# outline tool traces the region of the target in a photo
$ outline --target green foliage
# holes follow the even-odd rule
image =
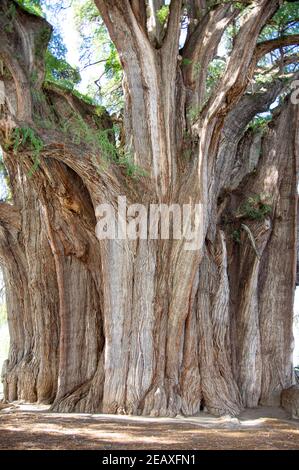
[[[133,157],[130,151],[120,146],[117,146],[115,136],[119,134],[119,129],[117,126],[107,129],[98,129],[95,121],[94,126],[90,126],[81,116],[74,113],[63,125],[63,132],[67,134],[75,145],[85,144],[92,148],[92,150],[95,155],[99,154],[103,163],[114,163],[125,168],[127,176],[133,177],[146,176],[146,172],[138,166],[134,164]]]
[[[272,115],[270,114],[266,116],[255,116],[250,123],[249,122],[248,129],[249,129],[256,133],[259,132],[265,132],[265,131],[268,127],[269,122],[271,121]]]
[[[122,78],[122,69],[117,51],[113,43],[111,43],[110,47],[110,51],[108,56],[105,62],[105,71],[107,78],[111,79],[116,76],[118,76],[118,78]]]
[[[299,34],[298,7],[298,2],[283,2],[283,3],[275,14],[263,29],[259,37],[259,42],[278,38],[294,34]],[[272,81],[275,76],[281,76],[286,72],[290,70],[293,72],[295,67],[298,71],[298,65],[291,64],[281,67],[280,60],[282,57],[286,58],[290,55],[297,55],[299,51],[299,46],[285,46],[282,48],[278,48],[265,56],[260,60],[258,65],[264,69],[262,74],[259,74],[255,79],[263,84],[268,78],[268,83]],[[275,62],[277,66],[274,66]]]
[[[7,33],[11,33],[13,29],[13,22],[16,16],[16,7],[14,3],[11,3],[5,15],[7,22],[4,26],[4,31]]]
[[[104,63],[104,67],[105,83],[101,87],[101,101],[109,108],[111,112],[117,112],[123,108],[123,94],[122,85],[123,71],[117,51],[114,44],[110,41],[109,47],[108,54],[106,59]]]
[[[31,73],[30,78],[30,82],[33,86],[35,84],[38,78],[38,74],[36,70],[35,70]]]
[[[45,59],[46,61],[46,81],[52,82],[60,84],[69,90],[73,90],[75,85],[79,83],[81,80],[80,74],[78,69],[73,67],[64,59],[55,57],[49,50],[47,50]]]
[[[195,123],[197,119],[198,119],[200,115],[201,109],[200,107],[197,107],[193,106],[195,107],[190,107],[187,112],[187,117],[191,124]]]
[[[16,7],[14,3],[12,1],[11,4],[10,4],[8,9],[6,15],[10,20],[14,20],[16,16]]]
[[[42,15],[42,11],[41,2],[40,0],[15,0],[16,2],[17,3],[27,11],[33,14],[40,16]]]
[[[192,60],[187,58],[183,58],[182,63],[183,66],[187,66],[192,64]]]
[[[280,36],[280,35],[293,34],[299,34],[298,9],[298,2],[284,2],[276,13],[271,19],[265,27],[262,32],[260,36],[260,40],[265,40]]]
[[[69,80],[59,80],[47,79],[44,84],[44,87],[50,89],[52,87],[60,89],[61,91],[70,93],[75,96],[82,101],[93,106],[96,106],[96,114],[100,116],[103,112],[104,108],[100,106],[97,106],[94,99],[90,96],[82,93],[75,89],[74,90],[74,85],[73,83],[68,81]]]
[[[34,120],[38,127],[49,130],[52,129],[52,130],[56,128],[56,124],[54,121],[54,120],[47,118],[46,119],[37,114],[34,114]]]
[[[126,149],[116,145],[114,141],[114,137],[119,131],[116,125],[115,127],[111,129],[101,130],[96,132],[97,143],[101,154],[101,157],[108,162],[111,161],[125,168],[127,176],[133,177],[146,176],[146,172],[141,168],[137,165],[134,164],[132,153]]]
[[[49,50],[51,54],[55,57],[60,60],[65,60],[67,53],[67,49],[63,41],[62,35],[61,34],[59,30],[54,29],[53,33],[52,34],[51,41],[49,45]]]
[[[201,64],[198,62],[197,61],[194,65],[193,70],[195,80],[199,79],[201,68]]]
[[[63,41],[61,33],[57,27],[54,30],[50,38],[50,29],[46,25],[36,36],[35,43],[37,54],[41,55],[49,42],[48,48],[45,55],[46,73],[46,80],[50,82],[60,83],[67,89],[72,90],[81,80],[80,74],[78,68],[71,66],[66,59],[67,49]],[[45,0],[16,0],[17,3],[28,12],[40,16],[44,16],[42,8],[44,4],[47,4],[47,8],[51,8],[50,3]],[[11,20],[15,17],[16,11],[16,6],[12,3],[10,6],[8,15]],[[31,82],[33,85],[35,81],[35,77],[31,77]],[[6,28],[12,28],[9,23]]]
[[[148,176],[148,174],[145,170],[134,163],[134,159],[131,151],[124,149],[119,149],[119,158],[117,162],[116,163],[121,166],[123,166],[126,170],[126,172],[127,176],[135,178],[138,177],[144,177]]]
[[[36,56],[41,59],[45,58],[44,57],[44,52],[48,46],[49,42],[51,38],[51,31],[49,27],[45,25],[39,32],[36,36],[35,39]]]
[[[273,79],[273,75],[271,74],[259,73],[255,75],[255,81],[260,85],[266,85],[271,83]],[[265,65],[267,65],[266,62]]]
[[[185,130],[183,134],[183,138],[181,150],[181,154],[182,158],[186,161],[191,160],[192,157],[194,153],[194,148],[196,144],[196,140],[192,134],[190,128]]]
[[[241,243],[241,230],[239,229],[235,229],[232,233],[232,237],[235,242],[239,244]]]
[[[123,95],[122,86],[123,70],[115,46],[111,40],[109,34],[96,6],[92,0],[87,0],[83,2],[76,2],[74,8],[77,28],[82,40],[80,49],[82,65],[89,68],[89,80],[88,93],[93,96],[97,102],[105,106],[110,112],[117,113],[123,108]]]
[[[51,36],[48,26],[45,26],[36,37],[35,42],[37,54],[42,54],[48,43],[48,48],[45,55],[46,75],[46,80],[50,82],[60,83],[70,90],[73,90],[76,85],[82,80],[78,68],[72,66],[66,61],[67,50],[60,31],[56,26],[54,29]],[[45,2],[48,8],[51,6],[44,0],[18,0],[18,3],[28,11],[35,14],[42,15],[42,8]]]
[[[217,85],[217,84],[221,77],[224,71],[226,66],[226,62],[223,60],[217,59],[213,59],[215,60],[211,61],[208,67],[208,72],[207,76],[206,89],[207,97],[209,97]]]
[[[165,25],[167,21],[169,14],[169,6],[167,5],[163,5],[160,9],[156,11],[156,15],[158,20],[161,25]]]
[[[95,105],[95,103],[94,99],[90,96],[82,93],[75,89],[73,89],[71,93],[79,99],[91,105]],[[99,109],[101,108],[99,107],[98,107]]]
[[[253,220],[263,220],[272,212],[272,208],[270,205],[263,203],[260,195],[255,195],[247,198],[247,200],[240,206],[239,211],[239,217],[246,218]]]
[[[13,151],[16,155],[21,150],[27,150],[31,151],[34,163],[32,167],[29,172],[30,177],[37,169],[39,165],[40,161],[39,157],[44,145],[42,140],[38,137],[33,129],[29,127],[21,127],[19,128],[15,128],[12,133],[12,139]]]
[[[234,2],[233,4],[235,8],[241,11],[242,11],[246,8],[246,4],[239,2]]]

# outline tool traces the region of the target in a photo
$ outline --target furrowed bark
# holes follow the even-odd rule
[[[280,391],[292,384],[291,343],[292,307],[295,276],[297,199],[298,109],[287,97],[263,134],[247,128],[256,114],[265,112],[286,87],[278,78],[261,90],[253,90],[247,85],[255,70],[259,32],[278,8],[278,1],[264,0],[255,2],[244,18],[225,72],[217,88],[193,125],[186,115],[191,102],[202,103],[205,85],[196,81],[193,64],[182,64],[182,58],[201,61],[203,82],[223,32],[235,14],[229,6],[221,5],[209,11],[205,1],[187,2],[199,24],[190,24],[185,47],[179,52],[180,21],[184,2],[172,1],[165,26],[149,29],[162,2],[155,2],[146,22],[146,2],[96,0],[97,5],[118,50],[124,71],[126,145],[136,163],[147,170],[147,176],[131,179],[120,164],[104,160],[100,149],[90,144],[85,134],[111,128],[111,121],[107,113],[97,120],[94,108],[53,85],[43,85],[44,67],[33,37],[38,38],[46,23],[20,9],[11,21],[11,33],[1,29],[0,56],[6,72],[0,77],[5,91],[5,100],[0,112],[0,137],[12,189],[14,205],[0,204],[0,258],[5,270],[11,341],[10,355],[4,369],[5,397],[9,400],[21,399],[51,403],[53,411],[72,411],[139,414],[157,416],[194,415],[204,409],[216,415],[237,415],[243,408],[279,402]],[[117,208],[118,196],[126,196],[128,203],[200,204],[197,250],[186,250],[185,240],[98,240],[96,236],[97,205],[108,202]],[[42,140],[38,163],[31,172],[36,156],[31,142],[16,142],[14,129],[29,128]],[[30,92],[30,76],[28,70],[39,71],[35,93]],[[1,0],[1,23],[7,16],[8,2]],[[278,259],[280,249],[285,255]]]
[[[57,356],[59,325],[58,321],[56,273],[46,234],[43,228],[39,202],[36,196],[29,188],[25,178],[19,172],[19,177],[23,179],[22,189],[13,183],[13,190],[15,197],[15,204],[14,213],[18,209],[18,220],[17,231],[13,225],[11,230],[7,229],[5,225],[1,227],[2,231],[1,242],[1,264],[4,268],[7,302],[7,309],[10,338],[10,345],[9,356],[4,366],[4,392],[6,400],[13,401],[18,399],[34,402],[51,403],[56,395],[57,385]],[[15,161],[7,162],[10,174],[18,170]]]

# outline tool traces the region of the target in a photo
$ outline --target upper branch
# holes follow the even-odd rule
[[[272,51],[281,47],[289,46],[294,45],[299,45],[299,34],[294,34],[292,35],[284,36],[277,38],[261,42],[257,44],[255,51],[255,58],[256,62],[260,59],[266,54]]]
[[[255,70],[256,73],[267,74],[272,72],[278,69],[282,72],[283,68],[291,64],[295,64],[299,63],[299,54],[290,54],[292,55],[287,55],[283,57],[278,58],[270,67],[262,67]]]
[[[182,51],[182,55],[184,59],[183,68],[184,78],[186,85],[190,88],[194,88],[197,83],[204,83],[205,79],[204,75],[209,63],[215,54],[223,33],[228,25],[237,14],[237,10],[232,9],[230,5],[226,4],[221,4],[209,12],[204,16],[188,39]]]
[[[167,27],[167,31],[165,39],[165,44],[169,44],[169,43],[173,44],[178,50],[178,41],[180,33],[180,26],[181,28],[180,22],[182,6],[182,0],[172,0],[170,5],[170,9]]]
[[[186,0],[185,3],[186,6],[189,19],[187,38],[187,41],[196,28],[198,24],[198,20],[199,22],[207,12],[208,10],[207,0]]]
[[[129,51],[137,47],[137,38],[139,34],[142,34],[144,40],[147,39],[145,32],[142,29],[140,23],[140,10],[137,5],[136,1],[130,3],[129,0],[94,0],[108,29],[111,38],[119,52],[122,59],[122,52],[125,48]],[[138,2],[139,7],[140,7],[140,2]]]
[[[254,72],[254,68],[253,59],[259,34],[263,27],[276,11],[279,5],[279,0],[258,0],[253,3],[252,8],[243,19],[243,23],[235,40],[234,46],[224,75],[218,87],[210,99],[203,114],[203,118],[210,120],[221,109],[222,115],[227,113],[238,100],[245,90],[249,80]]]
[[[145,31],[146,29],[146,19],[147,17],[146,12],[146,8],[145,1],[143,0],[131,0],[131,6],[135,16],[138,22]]]
[[[172,118],[171,113],[175,105],[175,82],[177,74],[177,68],[182,0],[172,0],[170,7],[165,38],[160,49],[155,47],[144,30],[140,26],[128,0],[118,1],[96,0],[97,5],[107,26],[111,37],[114,42],[124,69],[125,113],[125,126],[126,142],[134,156],[134,162],[141,166],[151,175],[157,192],[165,193],[171,176],[173,156],[172,151],[174,137],[166,127]]]

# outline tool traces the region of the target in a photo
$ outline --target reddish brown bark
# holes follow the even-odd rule
[[[73,130],[78,130],[78,122],[94,130],[112,127],[107,115],[94,122],[95,110],[67,92],[43,86],[43,63],[31,38],[45,26],[44,21],[17,10],[17,20],[21,21],[28,36],[28,42],[18,41],[20,34],[16,20],[12,21],[14,40],[1,28],[0,57],[4,61],[6,101],[0,115],[1,137],[13,192],[14,208],[11,216],[7,217],[7,206],[0,207],[1,235],[1,261],[4,266],[8,291],[8,308],[12,345],[4,373],[6,399],[51,400],[55,411],[96,411],[167,416],[196,414],[203,408],[218,415],[226,413],[238,414],[242,408],[278,402],[281,390],[292,384],[291,344],[292,306],[295,281],[296,237],[296,169],[298,153],[298,109],[287,97],[263,135],[246,129],[255,115],[268,109],[285,86],[279,79],[253,95],[247,87],[256,65],[257,41],[260,31],[278,8],[278,1],[260,0],[249,11],[238,34],[225,72],[213,94],[194,120],[186,119],[189,105],[203,103],[205,87],[195,81],[194,64],[182,60],[197,58],[203,65],[201,80],[205,79],[207,65],[214,56],[223,31],[238,12],[223,5],[209,11],[200,1],[196,28],[190,26],[185,47],[178,55],[182,1],[172,1],[166,31],[149,31],[144,15],[144,2],[96,0],[99,9],[119,52],[124,71],[126,144],[133,153],[135,163],[147,170],[146,176],[130,179],[120,165],[104,162],[100,152],[83,139],[76,146],[71,132],[63,133],[63,122],[71,120]],[[128,202],[201,203],[198,251],[185,251],[183,241],[153,240],[97,240],[95,233],[97,204],[105,202],[116,204],[118,195],[126,195]],[[27,175],[32,165],[32,149],[28,146],[13,152],[12,128],[31,126],[43,141],[39,165],[31,178]],[[41,98],[39,105],[30,93],[30,78],[27,57],[35,57],[30,67],[39,71],[40,80],[36,86]],[[257,211],[266,206],[270,209],[259,218],[253,218],[247,207],[251,197]],[[2,0],[0,4],[3,22],[8,2]],[[55,124],[51,129],[42,124],[46,119]],[[15,64],[8,53],[13,44]],[[281,249],[286,255],[280,259],[277,254]],[[25,86],[26,94],[20,96],[20,88]]]

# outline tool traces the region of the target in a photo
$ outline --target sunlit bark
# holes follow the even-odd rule
[[[145,11],[145,2],[95,0],[118,51],[124,71],[125,114],[124,121],[127,149],[133,154],[135,163],[147,171],[145,176],[130,179],[120,165],[109,163],[86,142],[73,143],[71,134],[62,132],[63,123],[75,115],[94,130],[112,127],[108,114],[95,121],[95,109],[57,87],[43,87],[43,56],[40,52],[48,43],[44,34],[42,44],[36,40],[47,23],[18,9],[9,34],[4,27],[8,1],[1,0],[0,56],[6,71],[0,79],[5,85],[6,100],[0,115],[1,139],[12,188],[14,205],[8,216],[7,205],[0,205],[1,244],[0,251],[8,292],[8,312],[12,344],[4,372],[5,395],[8,400],[21,399],[52,402],[54,410],[144,414],[157,416],[194,415],[204,408],[217,415],[228,413],[236,415],[245,407],[279,403],[281,390],[292,384],[291,342],[292,308],[295,280],[297,199],[296,194],[296,169],[298,153],[298,108],[287,97],[264,133],[248,131],[248,125],[256,114],[266,111],[285,87],[279,78],[253,95],[247,89],[262,50],[267,52],[274,44],[257,45],[259,33],[278,8],[278,0],[257,0],[244,18],[224,74],[207,102],[204,98],[208,63],[213,59],[224,30],[239,12],[231,6],[220,5],[210,11],[205,1],[187,2],[196,21],[188,30],[185,46],[179,51],[180,22],[183,1],[172,1],[166,26],[147,30],[154,22],[154,12]],[[116,204],[118,195],[126,195],[128,203],[201,203],[198,250],[186,251],[182,240],[97,240],[95,233],[97,204],[105,202]],[[29,145],[15,152],[12,129],[25,126],[32,128],[43,142],[37,170],[29,177],[33,155]],[[253,218],[247,208],[251,197],[257,209],[268,208],[261,217]],[[32,95],[31,71],[37,70],[39,78]],[[192,121],[188,115],[191,105],[196,107],[198,114]],[[200,81],[195,72],[195,62],[201,62]],[[54,120],[54,129],[41,124],[47,119]]]

